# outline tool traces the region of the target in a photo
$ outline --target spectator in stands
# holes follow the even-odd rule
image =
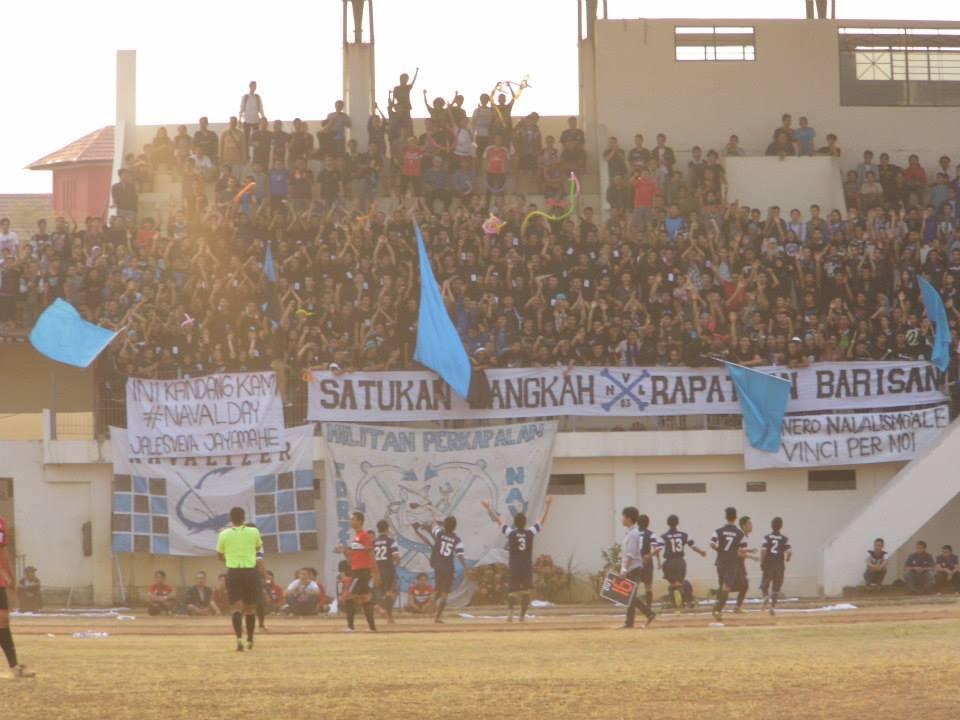
[[[431,615],[434,610],[434,588],[430,585],[427,573],[419,573],[416,578],[416,582],[408,587],[407,611],[414,614],[423,615]]]
[[[154,582],[149,586],[147,596],[147,610],[149,615],[167,615],[171,614],[176,606],[176,593],[173,587],[166,582],[166,574],[163,570],[159,570],[154,573]]]
[[[194,616],[209,616],[223,614],[226,608],[219,607],[214,601],[213,592],[207,585],[207,577],[205,572],[199,571],[195,573],[194,583],[185,593],[184,602],[187,615]]]
[[[644,138],[642,134],[637,133],[634,137],[634,145],[630,150],[627,157],[630,168],[629,176],[638,173],[646,167],[651,155],[651,151],[644,146]],[[626,178],[629,174],[624,172],[623,174]]]
[[[135,184],[130,176],[130,170],[121,168],[118,172],[119,181],[112,186],[112,196],[113,204],[119,217],[127,219],[135,219],[138,211],[138,196],[137,189]],[[0,232],[2,232],[2,227],[0,227]]]
[[[220,135],[219,148],[219,155],[220,163],[232,167],[238,167],[243,165],[248,161],[246,137],[250,134],[240,129],[236,115],[229,118],[229,127]]]
[[[298,616],[306,616],[317,615],[320,611],[320,589],[317,583],[311,579],[308,570],[304,568],[298,571],[297,576],[287,587],[285,593],[286,606],[290,614]]]
[[[782,158],[796,155],[796,149],[794,143],[790,140],[790,136],[784,128],[779,128],[775,134],[773,142],[768,145],[765,152],[765,156],[774,156]]]
[[[351,120],[349,116],[344,110],[345,105],[342,100],[336,100],[333,112],[329,113],[322,123],[322,133],[326,135],[327,140],[324,144],[328,152],[336,157],[345,154],[347,129],[351,127]]]
[[[888,555],[884,548],[885,544],[883,538],[878,538],[874,541],[872,550],[867,551],[866,564],[866,569],[864,573],[864,580],[867,587],[877,586],[881,586],[886,575],[888,564]]]
[[[937,556],[935,566],[935,586],[938,591],[943,592],[960,592],[960,561],[954,552],[951,545],[944,545],[941,550],[941,554]]]
[[[725,157],[737,157],[742,156],[745,154],[739,143],[739,137],[735,134],[731,134],[727,143],[724,147],[723,153]]]
[[[633,178],[633,213],[631,221],[631,228],[636,231],[645,231],[649,223],[653,222],[653,212],[657,194],[657,187],[648,170],[644,169],[638,175]]]
[[[211,163],[217,164],[217,155],[219,147],[217,134],[208,127],[209,122],[207,116],[199,117],[199,129],[194,133],[193,140],[193,150],[202,150],[202,155],[210,159]]]
[[[658,166],[663,168],[666,173],[672,173],[676,161],[675,154],[672,148],[667,145],[667,136],[663,133],[658,133],[656,137],[656,144],[651,153],[651,159],[656,160]]]
[[[42,585],[37,573],[36,567],[32,566],[27,566],[24,571],[24,575],[20,578],[19,583],[16,589],[16,596],[20,612],[37,612],[42,609],[43,605],[42,594]]]
[[[797,148],[797,154],[801,156],[811,156],[815,154],[816,147],[815,143],[816,137],[816,132],[814,128],[810,126],[807,116],[801,116],[799,119],[799,127],[795,130],[793,135]]]
[[[561,133],[560,142],[562,148],[561,157],[562,161],[572,169],[576,171],[582,171],[586,166],[585,137],[583,130],[577,127],[577,117],[568,117],[568,127]]]
[[[917,541],[914,552],[908,556],[904,568],[904,581],[908,591],[912,593],[927,593],[933,587],[935,562],[933,557],[927,550],[927,544],[923,541]]]
[[[829,156],[840,157],[842,153],[841,148],[837,145],[838,139],[836,135],[832,133],[828,133],[826,137],[827,144],[818,149],[817,154]]]
[[[0,252],[11,257],[16,257],[18,254],[19,242],[17,233],[10,229],[11,224],[9,218],[4,217],[0,219]]]
[[[607,163],[608,177],[612,178],[618,175],[627,175],[627,163],[626,154],[620,146],[616,137],[609,137],[607,148],[603,151],[603,156]]]
[[[792,116],[789,114],[783,114],[781,120],[781,125],[774,129],[772,133],[772,140],[776,142],[778,135],[783,135],[787,143],[792,144],[796,143],[795,131],[792,125]]]
[[[250,81],[247,92],[241,98],[238,116],[243,126],[244,140],[246,148],[252,148],[251,136],[266,120],[262,99],[257,92],[257,81]],[[261,162],[266,166],[269,160]]]

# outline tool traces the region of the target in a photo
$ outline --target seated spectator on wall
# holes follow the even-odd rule
[[[29,566],[25,568],[23,577],[20,580],[16,592],[19,609],[22,612],[38,612],[42,607],[42,589],[41,582],[37,575],[37,569],[33,566]]]
[[[225,609],[218,606],[214,603],[212,590],[207,585],[207,577],[205,572],[199,570],[195,575],[195,580],[193,585],[187,589],[184,599],[186,613],[191,616],[209,616],[221,614]]]
[[[136,186],[130,175],[130,169],[120,169],[118,172],[119,181],[112,186],[112,200],[118,216],[126,218],[135,218],[138,210],[138,195]]]
[[[815,154],[815,148],[816,132],[814,128],[810,126],[807,116],[801,116],[799,119],[799,126],[794,132],[794,138],[799,156],[811,156]]]
[[[909,555],[904,566],[904,581],[908,591],[912,593],[926,593],[933,587],[935,562],[933,557],[927,550],[927,544],[923,541],[917,541],[914,553]]]
[[[176,604],[176,593],[173,587],[166,582],[166,575],[163,570],[159,570],[154,573],[154,583],[149,586],[147,596],[147,606],[148,614],[153,616],[160,615],[168,615],[172,613]]]
[[[297,578],[290,583],[286,589],[285,594],[286,605],[290,614],[297,616],[308,616],[317,615],[320,611],[320,589],[317,583],[311,579],[309,572],[305,568],[298,571]]]
[[[937,556],[935,566],[935,585],[937,590],[941,592],[960,592],[960,562],[957,555],[953,553],[952,545],[943,545],[941,554]]]
[[[888,561],[888,554],[884,549],[885,541],[881,538],[877,538],[874,542],[872,550],[867,551],[866,564],[866,569],[864,573],[864,579],[866,586],[878,586],[882,585],[887,571]]]
[[[783,129],[779,129],[776,134],[773,141],[766,147],[765,156],[776,156],[782,158],[789,156],[796,156],[796,149],[794,145],[790,140],[788,135]]]
[[[430,585],[427,573],[419,573],[415,583],[408,588],[408,596],[407,611],[416,614],[428,615],[432,613],[434,608],[434,588]]]
[[[586,166],[585,137],[583,130],[577,127],[577,117],[568,117],[568,127],[561,133],[560,142],[562,148],[561,159],[568,168],[577,171],[582,171]]]

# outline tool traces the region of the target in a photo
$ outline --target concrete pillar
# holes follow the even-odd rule
[[[92,525],[93,573],[92,580],[95,606],[114,606],[114,579],[111,522],[112,494],[112,472],[103,473],[90,483],[90,506],[92,510],[91,521]]]
[[[366,123],[374,108],[375,96],[374,37],[372,0],[344,0],[343,17],[343,99],[345,103],[345,110],[350,117],[353,126],[349,135],[365,146]],[[366,8],[366,27],[363,26],[364,14]]]
[[[111,183],[118,182],[118,171],[122,166],[123,160],[127,147],[131,146],[136,126],[136,50],[118,50],[116,57],[116,109],[114,129],[114,143],[112,177]]]

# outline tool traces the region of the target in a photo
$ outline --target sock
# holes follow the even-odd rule
[[[355,601],[352,599],[350,599],[345,602],[345,606],[347,621],[348,628],[353,629],[354,627],[354,621],[356,609]]]
[[[728,596],[728,591],[721,587],[717,592],[717,598],[715,606],[715,610],[722,612],[726,604]]]
[[[261,602],[257,604],[256,616],[259,622],[260,627],[263,628],[265,625],[265,604]]]
[[[520,616],[521,620],[525,618],[526,613],[529,606],[529,594],[522,594],[520,602]]]
[[[439,619],[444,611],[446,604],[446,596],[439,598],[437,603],[436,618]]]
[[[237,639],[241,639],[243,626],[242,613],[236,610],[232,615],[232,623]]]
[[[653,595],[652,590],[647,590],[644,594],[644,602],[647,607],[652,607]]]
[[[511,593],[508,597],[508,607],[512,616],[515,607],[515,596]]]
[[[779,593],[775,592],[771,592],[771,599],[772,607],[776,607],[777,603],[778,595]]]
[[[245,618],[247,637],[248,642],[253,642],[254,633],[256,625],[256,614],[247,614]]]
[[[395,598],[388,596],[385,601],[384,607],[388,620],[392,621],[394,619],[393,614]]]
[[[682,608],[682,596],[681,592],[678,588],[674,588],[672,594],[673,602],[676,609]]]
[[[746,590],[742,590],[738,592],[736,604],[737,608],[742,607],[746,594]]]
[[[0,629],[0,647],[3,651],[10,668],[14,668],[18,665],[18,661],[16,651],[11,632],[8,626]]]
[[[370,630],[376,630],[374,615],[374,604],[371,602],[367,602],[362,605],[363,612]]]

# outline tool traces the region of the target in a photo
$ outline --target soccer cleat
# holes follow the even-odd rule
[[[254,644],[253,640],[248,640],[246,646],[246,650],[250,652],[253,648]]]
[[[239,639],[238,638],[236,645],[236,651],[239,652],[243,652],[244,650],[243,642]]]
[[[13,677],[18,679],[33,678],[36,676],[36,673],[27,669],[27,667],[23,665],[18,665],[10,669]]]
[[[347,627],[343,629],[342,632],[347,633],[352,633],[355,631],[354,628],[351,627]]]
[[[635,626],[623,624],[625,625],[619,626],[615,629],[619,630],[631,630],[635,628],[633,627]]]
[[[741,606],[737,606],[734,611],[734,614],[743,614],[744,612],[742,607]]]
[[[651,613],[651,614],[647,616],[646,621],[644,627],[649,627],[651,623],[655,620],[657,616],[655,613]]]

